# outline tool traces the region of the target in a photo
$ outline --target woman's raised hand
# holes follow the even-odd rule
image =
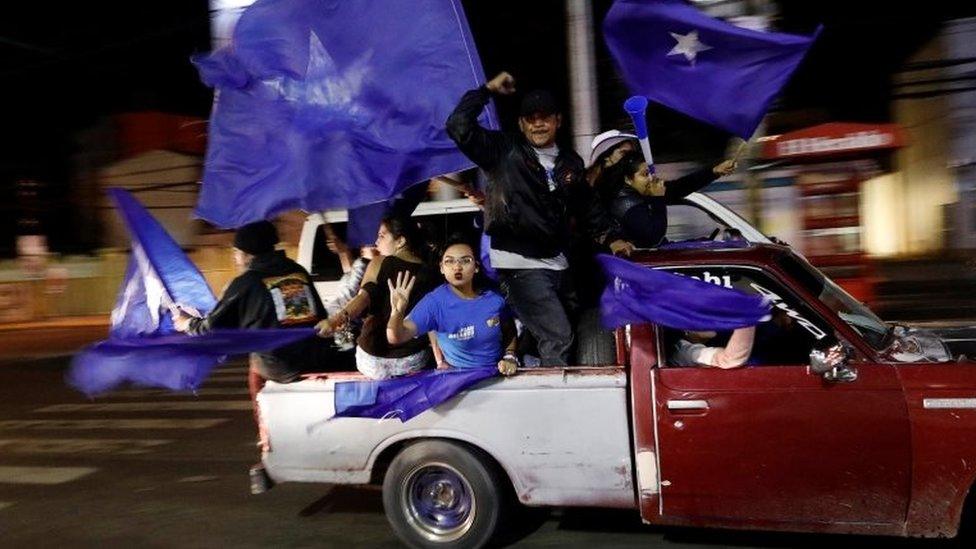
[[[409,272],[401,271],[397,273],[395,285],[392,280],[387,280],[389,291],[391,309],[393,313],[404,314],[412,290],[416,281],[416,277],[412,276]]]

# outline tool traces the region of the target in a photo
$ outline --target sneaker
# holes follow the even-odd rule
[[[256,495],[264,493],[273,488],[275,484],[268,474],[264,466],[260,464],[251,467],[249,472],[250,482],[250,491],[252,495]]]

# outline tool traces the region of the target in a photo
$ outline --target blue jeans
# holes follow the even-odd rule
[[[574,339],[572,325],[570,318],[576,308],[576,297],[567,271],[559,271],[547,269],[498,269],[500,287],[509,307],[537,341],[542,366],[566,366],[569,362],[570,353]]]

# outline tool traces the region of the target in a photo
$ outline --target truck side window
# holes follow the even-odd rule
[[[717,219],[697,205],[692,203],[681,203],[668,206],[668,229],[665,237],[671,241],[678,241],[709,237],[716,229],[725,229],[729,226]]]
[[[789,290],[766,273],[756,268],[738,267],[710,266],[668,269],[669,271],[693,277],[706,282],[752,294],[766,297],[772,305],[771,319],[757,325],[753,347],[746,365],[761,366],[788,365],[807,365],[810,352],[819,341],[832,337],[833,332],[830,326]],[[682,334],[673,330],[666,330],[664,340],[666,356],[670,358],[676,345]],[[732,332],[720,332],[704,344],[711,347],[723,347]]]
[[[316,231],[313,249],[310,273],[312,277],[313,281],[335,281],[340,279],[343,274],[342,268],[338,256],[331,251],[327,245],[327,238],[324,230],[320,226]],[[346,234],[346,223],[333,223],[332,227],[341,238],[345,238]]]
[[[423,216],[419,218],[431,242],[442,242],[453,234],[460,232],[465,233],[470,233],[478,229],[475,223],[475,219],[480,216],[480,212],[471,212],[461,211],[437,215]]]

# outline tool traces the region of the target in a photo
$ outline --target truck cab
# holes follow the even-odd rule
[[[274,480],[382,485],[385,511],[393,529],[412,547],[481,546],[490,540],[516,506],[579,506],[637,509],[647,524],[909,536],[951,536],[956,534],[976,472],[976,364],[931,332],[886,324],[786,246],[738,241],[727,246],[645,251],[631,259],[647,268],[666,270],[765,297],[774,309],[769,321],[760,323],[748,365],[729,370],[674,363],[673,343],[682,333],[649,323],[616,329],[613,365],[522,369],[514,377],[492,379],[408,421],[333,417],[335,383],[363,378],[355,373],[323,374],[291,385],[268,383],[258,399],[270,444],[262,459]],[[828,348],[840,352],[840,359],[828,364],[819,359]]]
[[[976,369],[971,357],[954,356],[951,348],[933,333],[886,324],[795,253],[781,246],[760,245],[733,252],[707,253],[688,251],[655,253],[645,259],[647,265],[767,297],[773,308],[772,320],[759,324],[750,363],[744,368],[724,370],[671,363],[669,329],[647,325],[633,328],[641,333],[631,351],[631,381],[635,404],[633,420],[637,455],[651,451],[657,461],[657,487],[640,485],[641,513],[649,522],[741,528],[920,536],[950,536],[956,533],[963,504],[976,476],[971,460],[976,444],[960,443],[976,425]],[[815,360],[817,350],[835,346],[843,349],[843,361],[827,370]],[[639,412],[637,402],[648,393],[647,410]],[[645,378],[636,363],[653,363]]]

